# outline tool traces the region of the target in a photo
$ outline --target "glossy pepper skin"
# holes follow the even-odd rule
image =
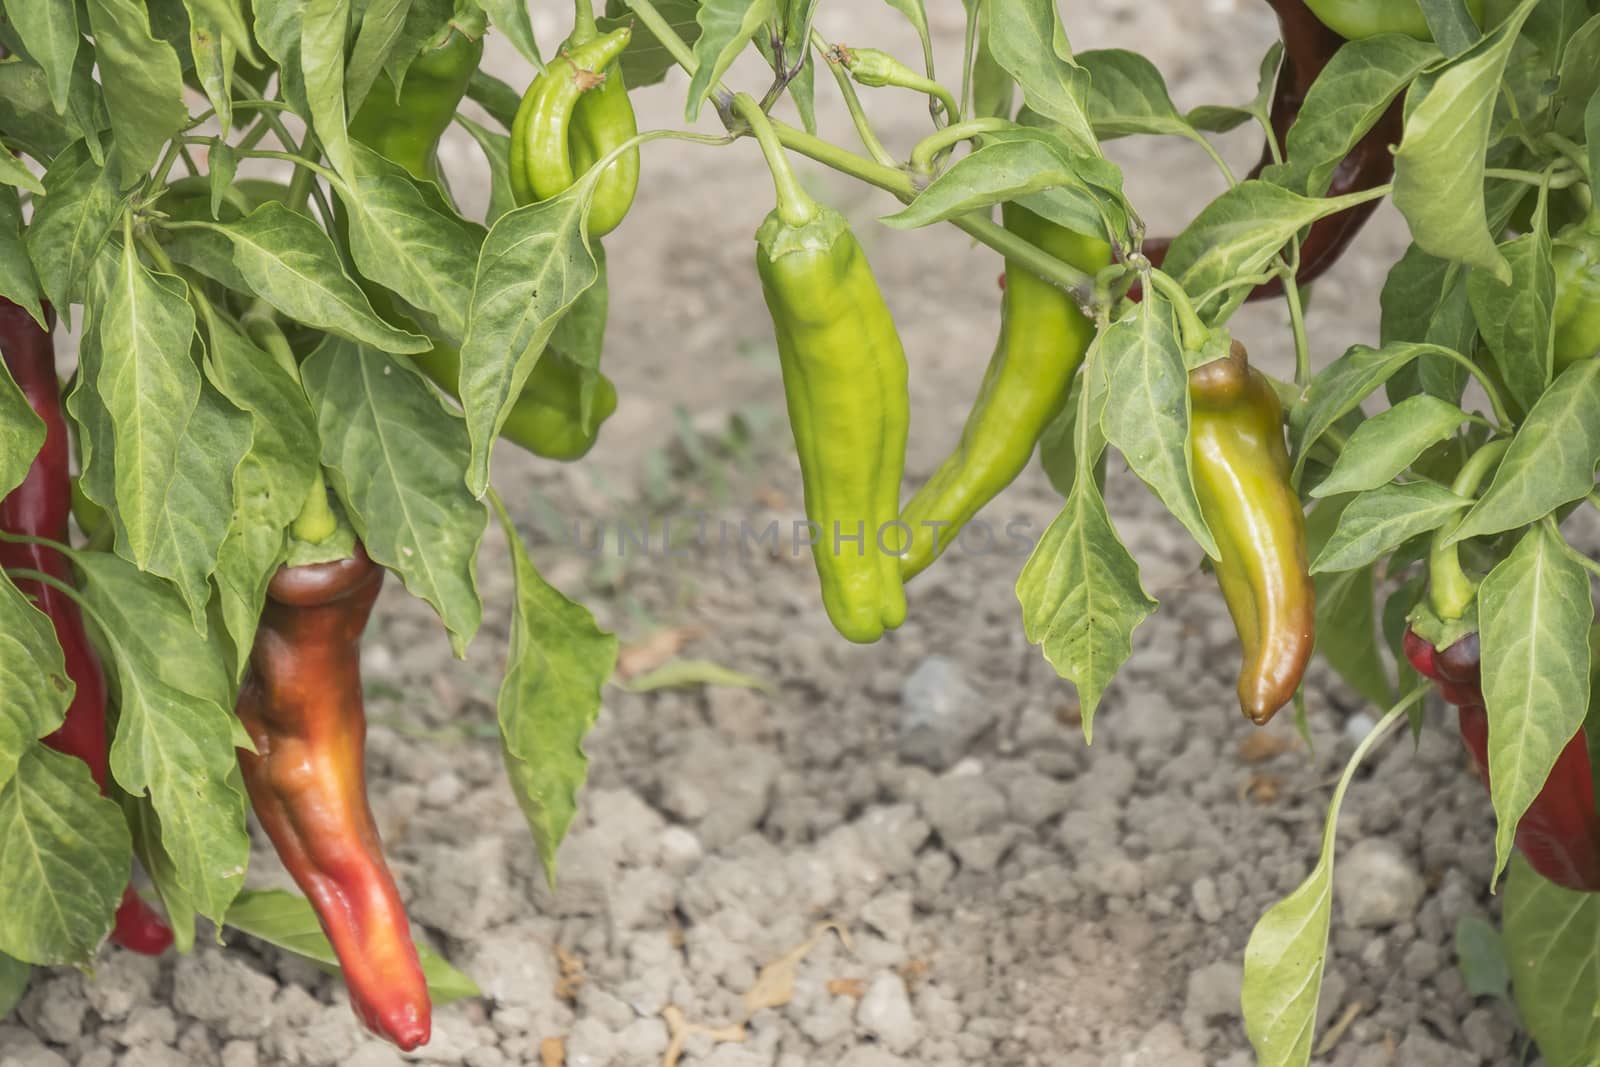
[[[1303,0],[1266,0],[1276,11],[1285,48],[1275,87],[1271,111],[1273,137],[1282,152],[1288,134],[1313,83],[1345,40],[1317,20]],[[1394,169],[1391,145],[1399,142],[1403,128],[1403,100],[1397,100],[1336,168],[1325,196],[1336,197],[1371,189],[1391,181]],[[1315,221],[1301,241],[1297,284],[1310,284],[1334,265],[1380,205],[1376,200]],[[1142,251],[1158,267],[1170,248],[1170,237],[1145,240]],[[1255,288],[1248,297],[1252,302],[1282,295],[1282,281],[1276,277]],[[1248,177],[1257,178],[1275,161],[1269,144]]]
[[[400,896],[382,854],[378,833],[367,801],[364,768],[365,723],[359,661],[360,641],[385,574],[357,544],[354,557],[330,563],[281,568],[272,579],[236,711],[258,752],[238,751],[241,770],[256,815],[290,874],[312,904],[339,960],[354,1010],[364,1025],[406,1051],[425,1043],[430,1035],[431,1003]]]
[[[518,204],[535,203],[561,194],[604,154],[636,134],[636,120],[616,60],[631,40],[631,30],[625,26],[579,44],[571,44],[528,87],[513,123],[510,157],[510,181]],[[638,180],[638,153],[636,147],[624,153],[602,173],[591,200],[588,224],[590,237],[602,237],[619,225],[632,203]]]
[[[20,306],[0,297],[0,356],[47,430],[44,444],[21,484],[0,502],[0,530],[67,543],[70,506],[69,445],[56,370],[52,338]],[[107,690],[100,662],[88,638],[78,604],[58,588],[19,577],[14,584],[52,621],[75,692],[61,726],[42,740],[48,747],[83,760],[103,794],[108,784]],[[127,949],[157,956],[173,943],[173,934],[165,922],[128,886],[115,915],[111,940]],[[69,584],[74,578],[63,554],[45,545],[0,542],[0,567],[37,570]]]
[[[1517,847],[1542,876],[1554,883],[1576,891],[1600,891],[1600,814],[1596,810],[1594,777],[1585,732],[1581,729],[1562,749],[1545,783],[1517,826],[1515,837]],[[1409,662],[1425,677],[1432,681],[1445,700],[1457,708],[1462,739],[1486,788],[1489,784],[1488,721],[1481,685],[1479,636],[1471,633],[1443,651],[1437,651],[1430,642],[1408,628],[1402,646]]]
[[[1191,423],[1189,443],[1192,475],[1201,510],[1222,555],[1214,562],[1218,581],[1243,646],[1243,662],[1237,685],[1241,709],[1255,724],[1264,724],[1295,695],[1314,647],[1315,588],[1308,572],[1304,516],[1300,500],[1292,487],[1280,403],[1267,380],[1249,367],[1244,347],[1235,341],[1229,356],[1198,367],[1190,373]]]
[[[500,436],[542,457],[567,463],[584,457],[597,442],[601,426],[617,409],[617,394],[614,384],[602,373],[596,379],[587,424],[582,415],[583,374],[577,366],[558,352],[547,348],[538,360],[502,428]],[[433,381],[453,396],[459,396],[460,362],[459,349],[437,343],[431,351],[414,357],[419,368]]]
[[[450,25],[442,41],[424,50],[409,66],[397,98],[394,83],[387,72],[380,74],[348,128],[351,137],[406,169],[416,180],[438,180],[437,146],[453,119],[471,78],[481,62],[484,47],[482,27]]]
[[[809,222],[787,221],[778,209],[770,214],[757,233],[757,267],[775,331],[789,416],[801,465],[807,517],[815,526],[813,552],[826,612],[838,631],[852,642],[871,643],[903,622],[906,612],[899,557],[898,503],[909,423],[908,366],[894,323],[862,250],[843,217],[822,205],[809,204]]]
[[[1592,216],[1585,221],[1565,229],[1554,241],[1554,264],[1557,283],[1554,313],[1554,372],[1558,374],[1573,363],[1600,354],[1600,216]]]
[[[1323,23],[1346,39],[1360,40],[1386,33],[1400,33],[1422,40],[1431,40],[1432,36],[1418,0],[1306,0],[1309,7]],[[1474,19],[1482,28],[1486,0],[1467,0],[1467,8]]]
[[[901,519],[911,530],[909,550],[901,561],[901,573],[907,580],[924,570],[957,536],[964,524],[1014,480],[1029,461],[1045,428],[1059,413],[1094,334],[1093,322],[1082,313],[1071,295],[1015,263],[1007,261],[1000,333],[975,403],[965,423],[958,446],[903,508]],[[1105,242],[1064,229],[1013,203],[1002,206],[1004,227],[1061,260],[1093,275],[1109,264],[1111,248]]]

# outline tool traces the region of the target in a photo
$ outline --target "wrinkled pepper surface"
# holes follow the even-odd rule
[[[1600,214],[1596,214],[1566,229],[1554,241],[1554,262],[1557,285],[1554,312],[1554,372],[1559,373],[1574,362],[1600,355]]]
[[[1400,33],[1422,40],[1432,40],[1432,35],[1418,0],[1305,0],[1310,9],[1322,23],[1346,39],[1359,40],[1387,33]],[[1484,20],[1485,0],[1466,0],[1469,12],[1482,29]]]
[[[426,1042],[430,1035],[431,1004],[403,905],[382,853],[378,832],[367,800],[364,767],[365,720],[360,670],[360,641],[385,574],[357,543],[354,557],[330,563],[280,568],[271,581],[236,711],[258,752],[238,751],[241,770],[256,815],[290,874],[312,904],[337,955],[355,1013],[369,1029],[408,1051]]]
[[[603,156],[637,134],[636,119],[617,60],[631,39],[631,30],[625,26],[602,35],[578,34],[530,85],[523,98],[512,128],[510,175],[513,193],[519,204],[528,204],[558,196]],[[620,224],[634,200],[639,176],[639,154],[637,146],[622,153],[600,176],[590,204],[587,229],[591,237],[604,237]]]
[[[1015,263],[1007,261],[1000,333],[975,403],[965,423],[958,446],[904,507],[900,520],[910,528],[910,547],[900,564],[906,580],[921,572],[954,541],[964,524],[1014,480],[1029,461],[1045,428],[1060,412],[1095,331],[1070,294]],[[1067,230],[1009,202],[1001,209],[1005,227],[1052,255],[1093,275],[1110,263],[1110,247],[1103,241]]]
[[[1312,84],[1345,41],[1316,18],[1303,0],[1267,0],[1276,11],[1285,48],[1275,87],[1271,111],[1272,135],[1282,153],[1288,133]],[[1399,142],[1403,126],[1403,100],[1398,99],[1339,164],[1324,195],[1331,198],[1369,190],[1392,180],[1394,167],[1391,145]],[[1337,262],[1380,204],[1372,201],[1315,221],[1301,241],[1296,283],[1303,285],[1313,282]],[[1170,248],[1171,238],[1146,239],[1142,251],[1159,267]],[[1275,277],[1252,290],[1249,301],[1273,298],[1283,293],[1282,281]],[[1256,178],[1275,161],[1269,144],[1248,177]]]
[[[71,500],[69,444],[56,371],[52,338],[20,306],[0,297],[0,356],[47,430],[44,443],[21,484],[0,502],[0,527],[4,532],[68,542]],[[103,794],[108,786],[107,690],[100,662],[88,638],[78,604],[56,587],[20,577],[14,583],[50,619],[63,652],[66,670],[76,689],[61,726],[42,740],[47,746],[83,761]],[[172,931],[129,885],[115,914],[111,940],[134,951],[157,956],[173,943]],[[75,579],[64,555],[48,546],[0,541],[0,567],[37,570],[69,584]]]
[[[1600,816],[1597,812],[1594,777],[1585,731],[1581,730],[1564,746],[1546,781],[1516,827],[1515,843],[1536,871],[1551,882],[1577,891],[1600,891]],[[1481,684],[1479,636],[1470,633],[1441,652],[1410,628],[1404,636],[1404,652],[1415,669],[1432,682],[1447,702],[1456,707],[1463,741],[1485,786],[1489,787],[1488,720]]]
[[[477,11],[475,24],[451,23],[441,39],[424,48],[407,69],[399,94],[388,72],[380,73],[349,126],[349,136],[406,169],[416,180],[439,180],[437,147],[454,118],[472,75],[480,64],[484,50],[482,13]]]
[[[899,493],[909,426],[908,367],[896,328],[864,253],[842,215],[813,201],[801,188],[778,148],[764,144],[779,192],[779,203],[757,231],[757,268],[774,326],[788,411],[799,457],[808,519],[814,525],[812,550],[827,614],[838,631],[851,642],[870,643],[905,621],[906,605],[900,567]]]
[[[1315,588],[1308,571],[1305,525],[1301,503],[1292,486],[1279,400],[1264,376],[1249,367],[1244,347],[1235,341],[1229,356],[1200,366],[1190,373],[1191,425],[1189,443],[1192,475],[1202,513],[1221,553],[1214,570],[1243,647],[1243,662],[1237,686],[1241,710],[1256,724],[1266,724],[1296,693],[1314,646]]]

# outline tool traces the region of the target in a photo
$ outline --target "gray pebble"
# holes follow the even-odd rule
[[[1413,918],[1426,890],[1424,881],[1407,855],[1389,839],[1368,839],[1357,843],[1336,865],[1334,879],[1340,919],[1347,926],[1359,929],[1382,929]]]
[[[943,656],[933,655],[921,661],[906,679],[901,691],[902,712],[897,729],[897,748],[902,760],[940,770],[950,767],[964,754],[975,739],[994,723],[998,706],[992,701],[984,701],[970,686],[958,665]]]
[[[873,979],[859,1005],[855,1016],[857,1024],[865,1033],[876,1039],[891,1051],[898,1054],[907,1052],[921,1040],[922,1026],[915,1014],[903,980],[893,972],[883,972]]]

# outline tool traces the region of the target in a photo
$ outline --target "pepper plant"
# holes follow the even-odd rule
[[[771,311],[824,610],[844,639],[871,644],[907,618],[906,584],[927,568],[962,565],[943,549],[1039,453],[1065,503],[1016,579],[1022,627],[1080,698],[1085,736],[1138,627],[1156,608],[1104,502],[1113,449],[1209,557],[1240,636],[1239,706],[1252,721],[1323,713],[1299,691],[1312,650],[1384,712],[1339,779],[1307,881],[1262,917],[1246,950],[1242,1018],[1262,1064],[1308,1064],[1328,943],[1336,816],[1361,760],[1419,714],[1436,686],[1487,788],[1482,841],[1505,897],[1504,943],[1524,1024],[1549,1064],[1591,1067],[1600,1048],[1600,815],[1595,807],[1594,562],[1562,532],[1567,517],[1594,504],[1600,425],[1600,3],[1580,0],[1267,0],[1282,26],[1253,98],[1178,111],[1153,64],[1129,50],[1078,50],[1052,0],[969,0],[961,69],[935,70],[925,0],[892,0],[925,45],[912,60],[825,39],[812,0],[579,0],[567,39],[542,53],[523,0],[0,0],[0,935],[0,1002],[15,999],[32,965],[89,965],[107,937],[138,951],[192,950],[201,917],[340,965],[362,1022],[406,1049],[428,1040],[430,1001],[473,994],[472,983],[414,944],[365,799],[359,644],[385,572],[432,607],[459,656],[492,610],[512,618],[498,711],[507,774],[550,874],[586,772],[583,749],[618,642],[540,575],[491,482],[497,437],[554,462],[582,459],[618,402],[603,372],[607,254],[628,255],[630,209],[657,139],[764,155],[776,189],[754,261]],[[955,225],[1004,261],[1003,328],[959,443],[925,486],[902,485],[909,406],[905,355],[863,249],[842,216],[804,191],[791,167],[801,155],[902,201],[879,221],[911,242],[922,227]],[[1412,242],[1382,286],[1380,343],[1313,352],[1303,322],[1312,287],[1385,197],[1403,214]],[[1102,143],[1127,136],[1180,136],[1207,149],[1228,186],[1176,236],[1149,235]],[[1255,368],[1227,325],[1245,301],[1284,300],[1296,373],[1280,381]],[[689,75],[685,121],[713,110],[726,133],[637,129],[629,93],[654,91],[674,66]],[[870,104],[890,92],[925,96],[930,130],[902,161],[874,133]],[[244,891],[250,808],[307,898]],[[452,121],[476,140],[479,218],[463,215],[435,155]],[[492,511],[509,539],[517,588],[510,603],[484,604],[475,567]],[[537,70],[519,89],[479,69],[487,33],[501,33]],[[1260,163],[1234,176],[1206,136],[1248,125],[1262,130]],[[848,107],[861,147],[820,139],[813,117],[824,91]],[[78,362],[65,381],[52,344],[58,318],[79,324]],[[733,60],[753,48],[772,72],[761,84],[736,84]],[[136,858],[155,889],[149,901],[128,888]],[[256,159],[280,164],[287,181],[245,176]],[[459,114],[469,96],[491,120]]]

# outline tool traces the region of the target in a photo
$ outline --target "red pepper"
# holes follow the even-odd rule
[[[1285,49],[1274,92],[1271,113],[1273,137],[1282,153],[1288,134],[1313,83],[1345,40],[1320,22],[1301,0],[1267,0],[1277,13]],[[1402,102],[1398,98],[1336,168],[1325,196],[1336,197],[1372,189],[1393,179],[1394,164],[1390,146],[1399,141],[1403,126]],[[1301,243],[1297,284],[1309,284],[1334,265],[1381,203],[1371,201],[1315,221]],[[1144,241],[1142,251],[1155,267],[1162,265],[1173,238],[1161,237]],[[1283,294],[1282,278],[1276,276],[1252,290],[1248,301],[1268,299]],[[1270,144],[1247,177],[1254,180],[1275,161]],[[1138,300],[1140,293],[1137,285],[1129,295]]]
[[[40,328],[24,309],[0,297],[0,356],[46,428],[45,442],[22,483],[0,502],[0,528],[6,532],[67,542],[70,505],[69,448],[50,333]],[[82,760],[104,794],[108,776],[107,691],[100,663],[88,639],[78,604],[57,588],[28,579],[15,579],[16,587],[39,607],[53,624],[75,692],[61,727],[42,740],[53,749]],[[129,886],[117,911],[111,939],[126,948],[150,955],[160,955],[173,941],[171,929]],[[40,544],[0,542],[0,568],[37,570],[69,584],[75,579],[62,553]]]
[[[381,843],[367,799],[364,772],[365,723],[359,661],[360,641],[385,573],[357,544],[354,557],[330,563],[280,568],[272,580],[236,709],[258,752],[238,752],[244,779],[255,813],[288,870],[313,905],[339,959],[354,1011],[368,1028],[408,1051],[429,1040],[431,1004],[403,905],[381,851]]]
[[[1600,814],[1596,810],[1594,781],[1585,732],[1581,730],[1564,746],[1545,784],[1517,825],[1515,843],[1537,872],[1551,882],[1577,891],[1600,891]],[[1457,707],[1461,735],[1485,786],[1489,786],[1488,721],[1481,686],[1478,636],[1471,633],[1440,653],[1428,641],[1409,629],[1404,638],[1404,652],[1414,667],[1434,683],[1447,702]]]

